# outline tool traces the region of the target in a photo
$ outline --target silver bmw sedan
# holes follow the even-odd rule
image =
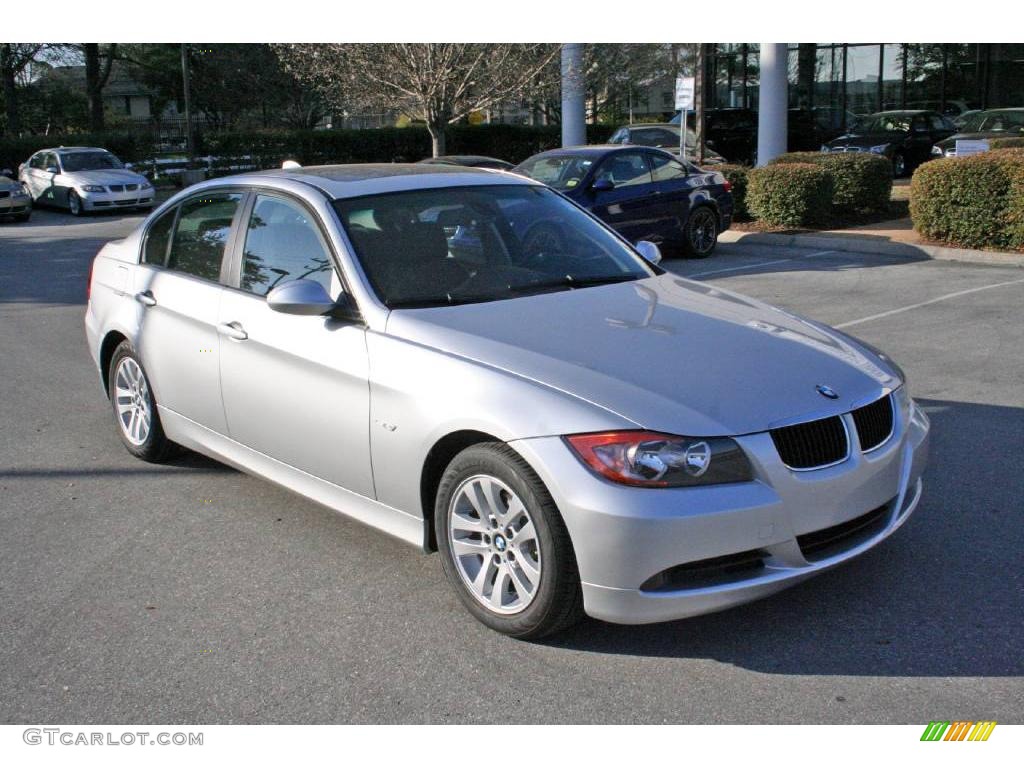
[[[60,147],[37,151],[19,170],[19,178],[35,202],[67,208],[72,215],[78,216],[91,211],[121,208],[150,209],[154,206],[155,189],[147,178],[129,169],[114,155],[105,149],[90,147]]]
[[[258,475],[428,551],[438,551],[445,574],[471,614],[498,631],[522,638],[540,638],[588,615],[617,623],[655,622],[715,611],[767,595],[848,560],[879,544],[905,522],[920,499],[930,423],[909,394],[900,368],[877,349],[835,330],[732,292],[678,277],[659,269],[657,244],[631,244],[557,192],[512,173],[438,165],[353,165],[260,172],[206,182],[183,191],[156,210],[131,236],[104,246],[93,263],[85,322],[89,346],[124,446],[139,459],[158,462],[184,446]]]

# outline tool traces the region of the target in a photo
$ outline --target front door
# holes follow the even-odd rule
[[[313,476],[371,498],[374,494],[369,453],[369,413],[368,360],[364,327],[324,317],[287,315],[270,309],[265,294],[290,279],[319,280],[335,299],[342,290],[328,245],[314,214],[296,200],[274,194],[258,194],[240,236],[244,237],[239,274],[234,276],[235,289],[225,289],[219,311],[221,378],[224,406],[231,439]]]
[[[651,172],[645,152],[638,151],[618,151],[605,158],[595,171],[594,182],[609,181],[615,186],[606,190],[590,189],[591,201],[589,206],[592,212],[633,243],[656,234],[658,227],[658,217],[655,208],[657,193],[652,182]]]

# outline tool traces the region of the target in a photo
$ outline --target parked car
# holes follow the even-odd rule
[[[702,170],[679,160],[668,152],[654,148],[624,145],[597,145],[546,151],[533,156],[516,167],[516,172],[551,186],[600,218],[631,242],[646,240],[683,248],[690,255],[701,258],[713,253],[719,234],[731,225],[733,203],[730,185],[720,173]]]
[[[721,108],[705,110],[706,144],[732,162],[752,164],[756,160],[758,114],[753,110],[745,108]],[[696,114],[689,111],[687,121],[688,128],[695,130]],[[670,122],[678,125],[681,120],[681,113],[677,113]]]
[[[93,262],[85,321],[88,345],[124,447],[139,459],[158,462],[183,445],[272,481],[439,556],[445,574],[467,609],[489,627],[521,638],[538,637],[567,626],[584,614],[621,623],[656,622],[714,611],[768,595],[865,553],[902,526],[919,501],[929,433],[928,417],[912,401],[899,368],[885,355],[839,331],[714,286],[687,280],[658,268],[655,244],[633,246],[565,197],[522,176],[439,165],[371,165],[269,171],[206,181],[175,195],[126,238],[105,244]],[[450,247],[459,227],[470,229],[483,248],[472,259],[455,256]],[[557,222],[556,236],[531,249],[528,233],[536,221]]]
[[[911,173],[917,166],[932,158],[931,149],[933,145],[953,134],[955,130],[949,120],[936,112],[909,110],[876,113],[863,118],[847,133],[821,146],[821,152],[871,152],[887,157],[892,162],[894,175],[898,178]]]
[[[509,170],[513,168],[514,164],[504,160],[485,156],[471,155],[448,155],[428,158],[418,161],[423,164],[437,164],[503,170]]]
[[[11,172],[6,169],[0,173],[0,219],[9,218],[22,222],[28,221],[31,215],[31,198],[22,183],[11,178]]]
[[[932,155],[951,157],[956,156],[956,141],[1015,137],[1018,138],[1024,136],[1024,108],[1008,108],[1006,109],[995,109],[979,112],[969,118],[957,133],[936,143],[932,150]]]
[[[608,140],[608,144],[621,145],[633,145],[659,148],[669,152],[678,158],[680,154],[680,127],[669,123],[647,123],[627,125],[618,128]],[[686,140],[686,159],[692,163],[695,158],[696,136],[692,129],[688,129]],[[711,166],[725,163],[726,159],[712,149],[706,147],[703,166]]]
[[[60,147],[38,151],[19,167],[19,178],[29,191],[35,202],[67,208],[71,214],[77,216],[90,211],[120,208],[149,209],[154,205],[155,192],[151,183],[144,176],[127,169],[117,157],[105,149],[90,147]]]
[[[960,131],[974,115],[979,114],[985,110],[975,109],[966,111],[954,117],[950,118],[955,130]]]
[[[909,102],[905,105],[907,109],[916,110],[923,110],[937,112],[950,119],[954,118],[967,112],[972,110],[972,107],[966,102],[962,100],[946,100],[944,104],[941,100],[922,100]]]

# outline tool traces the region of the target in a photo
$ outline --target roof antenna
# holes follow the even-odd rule
[[[298,169],[302,167],[301,164],[294,160],[285,160],[282,164],[282,169],[290,170],[294,169]]]

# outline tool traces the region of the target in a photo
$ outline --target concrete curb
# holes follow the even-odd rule
[[[856,235],[805,233],[793,234],[726,231],[720,235],[719,242],[782,247],[796,247],[847,252],[953,261],[1024,268],[1024,254],[1006,253],[921,244],[906,243],[865,235]]]

